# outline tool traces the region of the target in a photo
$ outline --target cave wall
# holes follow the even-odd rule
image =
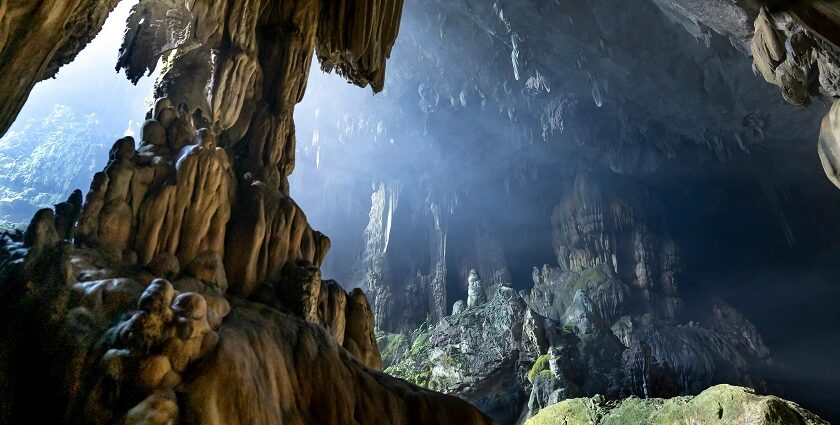
[[[362,290],[346,292],[336,282],[321,279],[319,267],[330,241],[307,223],[306,217],[289,195],[288,177],[294,168],[295,142],[293,112],[304,93],[312,56],[316,52],[323,65],[358,85],[382,90],[385,63],[399,29],[402,1],[367,2],[163,1],[142,1],[133,9],[118,65],[135,82],[162,60],[165,66],[156,85],[154,107],[148,113],[138,141],[128,136],[114,143],[106,170],[96,174],[84,201],[79,190],[53,209],[38,210],[24,234],[4,235],[2,245],[4,323],[35,323],[32,329],[5,327],[2,350],[3,423],[155,423],[250,424],[375,422],[380,423],[492,423],[488,418],[459,399],[427,391],[377,372],[382,363],[373,336],[373,314]],[[22,19],[61,34],[70,28],[92,34],[97,30],[83,21],[77,26],[32,13]],[[99,3],[75,5],[74,13],[99,15]],[[3,50],[13,57],[30,57],[25,44]],[[40,69],[25,63],[10,71],[40,75]],[[9,94],[11,106],[24,100],[29,89]],[[16,35],[25,33],[23,21],[10,31]],[[40,395],[34,381],[52,389]],[[51,367],[38,369],[48,358]],[[238,391],[229,393],[233,381]]]

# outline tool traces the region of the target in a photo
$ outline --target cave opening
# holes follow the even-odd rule
[[[143,415],[207,424],[345,423],[350,418],[362,423],[561,423],[577,414],[575,400],[590,399],[598,416],[630,414],[616,401],[693,395],[686,407],[705,424],[708,400],[744,398],[742,407],[721,406],[716,418],[736,421],[772,394],[799,403],[779,402],[803,423],[840,420],[835,394],[840,393],[840,310],[835,308],[840,270],[840,202],[835,99],[840,97],[840,50],[829,29],[840,26],[840,14],[830,2],[729,2],[582,0],[469,2],[426,1],[245,1],[111,0],[60,12],[54,48],[41,47],[22,27],[50,21],[45,5],[28,5],[29,13],[0,14],[0,71],[23,72],[36,65],[17,61],[24,46],[37,45],[43,81],[28,89],[0,88],[0,118],[17,114],[0,141],[0,322],[22,323],[35,317],[43,323],[27,335],[8,327],[0,357],[0,424],[84,416],[91,423],[142,423]],[[51,412],[30,412],[38,391],[3,396],[24,379],[14,369],[32,370],[30,359],[57,358],[56,368],[37,372],[59,390],[45,398]],[[243,395],[230,402],[206,401],[230,385]],[[643,406],[652,422],[670,401]],[[319,409],[309,397],[337,399],[330,409]],[[422,414],[405,410],[405,400],[423,404]],[[302,395],[275,411],[263,408]]]

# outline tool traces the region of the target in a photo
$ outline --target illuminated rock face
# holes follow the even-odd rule
[[[359,85],[382,90],[385,62],[398,31],[402,2],[324,2],[317,0],[282,2],[258,0],[161,1],[141,0],[131,15],[119,64],[134,81],[164,57],[167,66],[156,88],[156,104],[146,118],[139,141],[127,136],[114,144],[106,170],[96,174],[83,204],[77,193],[54,211],[45,208],[36,214],[24,235],[4,237],[0,246],[3,323],[32,324],[2,329],[0,391],[4,395],[0,423],[164,424],[177,422],[204,424],[492,423],[488,418],[462,400],[424,390],[381,373],[381,361],[373,334],[373,313],[362,291],[347,293],[335,282],[322,280],[319,268],[330,241],[312,228],[289,194],[287,178],[294,168],[294,105],[302,98],[314,51],[326,66]],[[116,2],[73,2],[73,15],[33,15],[33,22],[61,35],[65,26],[92,36],[101,24],[99,14]],[[12,58],[30,57],[27,41],[1,39],[2,54]],[[30,87],[3,95],[22,103]],[[44,69],[20,65],[40,78]],[[0,14],[1,29],[8,30],[8,16]],[[75,21],[74,15],[97,19]],[[15,110],[10,100],[2,107]]]
[[[795,423],[811,425],[821,425],[829,423],[794,403],[772,396],[761,396],[749,389],[727,385],[716,385],[693,397],[677,397],[670,399],[644,399],[632,398],[619,403],[611,403],[600,397],[571,399],[552,405],[524,424],[529,425],[549,425],[574,423],[607,424],[615,425],[626,424],[633,424],[641,422],[652,424],[695,423],[744,424],[753,425]]]

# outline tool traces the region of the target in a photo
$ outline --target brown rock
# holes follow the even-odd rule
[[[144,143],[160,146],[167,144],[166,129],[162,123],[156,120],[146,120],[141,129],[141,138]],[[164,112],[168,111],[172,108],[168,108]]]
[[[166,279],[174,279],[180,272],[180,267],[178,259],[175,255],[164,252],[162,253],[158,253],[148,265],[147,267],[151,273],[158,277]]]
[[[188,268],[189,273],[198,279],[219,289],[221,293],[224,293],[228,284],[222,259],[218,253],[211,251],[205,251],[198,254]]]
[[[59,243],[60,238],[54,224],[55,220],[53,210],[48,208],[44,208],[36,212],[29,224],[24,234],[24,246],[31,248],[39,248],[53,246]]]
[[[121,250],[127,246],[129,242],[133,219],[131,209],[125,201],[118,199],[114,199],[105,205],[100,215],[98,230],[99,235],[98,240],[102,245],[115,250]]]
[[[382,360],[375,341],[373,316],[368,302],[366,297],[361,289],[355,288],[348,297],[346,312],[346,324],[345,337],[343,346],[363,364],[367,367],[374,370],[381,370],[382,366]]]

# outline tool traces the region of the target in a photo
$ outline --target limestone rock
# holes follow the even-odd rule
[[[485,291],[480,277],[475,269],[471,269],[468,278],[468,289],[467,308],[472,307],[487,302]]]
[[[59,243],[60,237],[54,225],[54,213],[52,209],[46,208],[38,211],[33,217],[24,234],[24,246],[31,248],[38,248],[54,246]]]
[[[163,252],[165,253],[158,253],[147,266],[151,273],[156,276],[166,279],[172,279],[179,275],[181,270],[180,268],[180,264],[177,257],[172,254]]]
[[[221,255],[219,253],[211,251],[203,251],[197,255],[188,268],[188,270],[191,275],[207,284],[216,287],[222,294],[227,290],[228,283]]]
[[[465,308],[465,304],[464,300],[458,300],[453,304],[452,311],[452,315],[457,315],[461,313]]]
[[[62,240],[71,240],[73,236],[73,232],[80,214],[82,205],[82,194],[80,190],[76,189],[72,193],[67,200],[54,206],[55,214],[55,228]]]
[[[373,316],[368,301],[364,294],[360,289],[356,288],[351,293],[347,302],[346,321],[346,327],[343,346],[363,364],[367,367],[374,370],[382,370],[382,361],[379,353],[374,335],[374,327]]]
[[[401,356],[396,349],[386,361],[389,365],[386,372],[431,389],[457,395],[473,403],[500,423],[513,423],[520,413],[519,407],[527,398],[521,380],[527,368],[528,358],[521,359],[519,354],[523,347],[523,327],[526,305],[522,297],[511,288],[500,286],[489,301],[464,310],[458,314],[446,317],[436,324],[425,325],[406,337],[409,348],[407,353]]]
[[[385,60],[390,56],[391,44],[386,41],[395,39],[398,32],[403,3],[397,0],[387,0],[383,2],[364,2],[350,7],[348,1],[340,1],[329,3],[318,24],[317,53],[320,61],[325,70],[335,70],[352,82],[363,86],[369,83],[375,92],[381,91],[384,84]],[[381,25],[369,25],[373,22],[381,22]]]
[[[744,424],[754,425],[792,423],[811,425],[829,424],[827,422],[796,404],[776,397],[758,395],[751,389],[722,384],[711,387],[696,396],[680,397],[669,399],[647,399],[631,398],[618,402],[611,402],[599,396],[566,400],[542,410],[537,416],[527,421],[526,425],[547,425],[572,423],[605,424],[633,424],[641,422],[652,424],[670,424],[689,419],[697,423]]]
[[[118,65],[134,82],[164,58],[166,66],[155,89],[156,102],[143,127],[140,146],[129,136],[114,143],[106,169],[94,177],[74,233],[74,245],[58,244],[73,222],[62,205],[59,235],[52,210],[39,211],[26,235],[26,244],[4,245],[2,276],[11,276],[10,289],[0,294],[0,319],[9,323],[33,322],[32,329],[2,328],[2,340],[21,343],[0,346],[0,393],[21,389],[0,411],[0,422],[17,423],[166,424],[181,420],[201,424],[362,423],[422,424],[429,423],[492,424],[490,419],[458,398],[431,392],[380,373],[381,361],[374,336],[373,312],[362,290],[345,293],[337,284],[321,281],[318,268],[329,248],[329,238],[312,229],[298,205],[289,197],[288,177],[295,165],[294,105],[302,99],[316,43],[324,67],[336,69],[356,84],[383,89],[385,62],[398,31],[402,0],[349,2],[237,0],[178,1],[141,0],[132,10]],[[34,83],[81,48],[116,2],[76,2],[14,5],[11,15],[0,5],[0,57],[9,74],[29,75],[17,86],[0,92],[5,98],[0,124],[4,130]],[[434,309],[439,317],[445,314],[445,261],[442,257],[431,286],[439,301]],[[30,389],[33,381],[47,392]]]
[[[826,175],[831,182],[836,186],[840,188],[840,140],[839,136],[840,122],[840,103],[835,102],[822,120],[819,139],[817,148],[820,160]]]

